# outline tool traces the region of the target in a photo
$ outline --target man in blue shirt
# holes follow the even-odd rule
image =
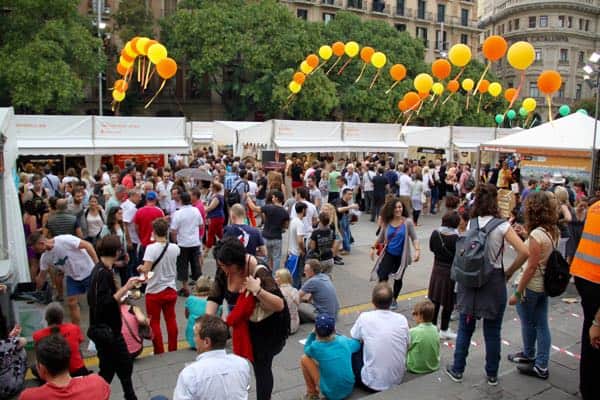
[[[314,322],[318,314],[327,314],[336,318],[339,310],[339,303],[335,288],[329,276],[323,273],[320,262],[315,259],[308,259],[304,267],[304,272],[307,279],[299,291],[299,296],[302,302],[299,306],[298,310],[301,322]]]

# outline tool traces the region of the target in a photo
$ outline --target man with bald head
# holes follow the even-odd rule
[[[50,216],[46,225],[47,233],[49,237],[52,237],[60,235],[74,235],[83,238],[83,234],[78,222],[78,220],[76,216],[68,211],[68,203],[67,199],[58,199],[56,203],[56,213]]]

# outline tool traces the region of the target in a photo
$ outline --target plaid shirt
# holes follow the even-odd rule
[[[229,172],[227,172],[224,179],[224,185],[225,189],[230,191],[234,186],[237,180],[239,180],[239,175],[235,173]]]

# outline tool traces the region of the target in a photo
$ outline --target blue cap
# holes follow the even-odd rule
[[[323,337],[330,336],[335,330],[335,318],[328,314],[319,314],[315,321],[315,330],[318,336]]]
[[[151,201],[155,201],[157,198],[158,197],[156,192],[155,191],[151,191],[147,193],[146,194],[146,200]]]

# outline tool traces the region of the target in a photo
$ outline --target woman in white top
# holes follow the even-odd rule
[[[124,229],[123,212],[121,207],[116,207],[112,207],[107,211],[106,224],[103,228],[101,233],[101,237],[104,237],[108,235],[116,235],[119,239],[121,243],[121,248],[113,267],[113,271],[118,272],[123,286],[132,275],[128,270],[129,258],[127,248],[127,242],[128,230]]]
[[[101,237],[105,222],[104,216],[104,212],[97,196],[95,195],[90,195],[88,202],[88,207],[84,212],[80,219],[80,223],[85,239],[94,245],[99,238]]]
[[[424,192],[423,178],[422,177],[421,172],[416,172],[414,176],[413,182],[411,187],[411,191],[412,215],[415,226],[419,226],[418,221],[421,211],[423,207],[423,201],[422,199]]]
[[[96,182],[94,178],[91,175],[88,169],[87,168],[83,168],[81,172],[81,181],[85,183],[86,185],[86,189],[89,193],[93,192],[94,186]]]

